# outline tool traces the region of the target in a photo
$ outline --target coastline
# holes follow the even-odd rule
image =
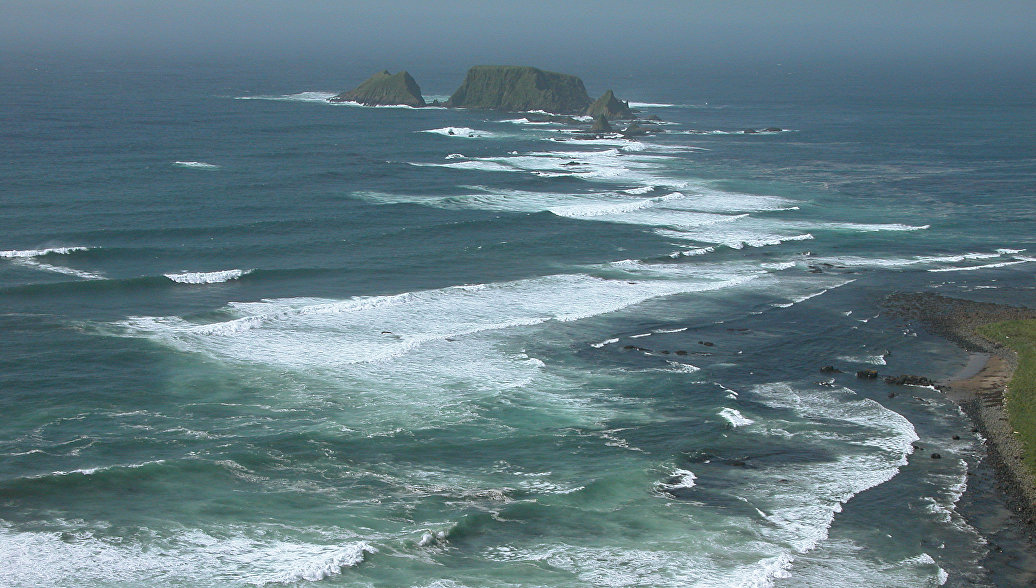
[[[1036,318],[1036,310],[1025,308],[951,298],[929,293],[895,293],[886,300],[886,305],[893,313],[919,322],[928,331],[952,341],[970,354],[968,363],[950,379],[936,382],[935,387],[962,409],[983,439],[986,457],[976,470],[968,472],[968,494],[975,509],[981,509],[984,503],[999,499],[1010,512],[1010,517],[982,530],[984,535],[993,539],[983,565],[995,573],[1006,566],[1015,569],[1010,580],[1021,585],[1036,583],[1036,572],[1031,565],[1036,559],[1036,476],[1022,461],[1022,445],[1009,423],[1004,394],[1018,364],[1017,355],[1011,350],[978,334],[977,327],[1001,321]],[[976,488],[984,482],[992,488]]]

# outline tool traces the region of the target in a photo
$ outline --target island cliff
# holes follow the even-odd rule
[[[405,70],[392,75],[386,70],[374,75],[354,89],[340,94],[329,99],[330,102],[355,102],[369,106],[404,105],[415,107],[422,107],[426,105],[421,93],[420,88],[412,76]]]
[[[545,71],[525,66],[475,66],[470,68],[462,85],[455,91],[445,105],[451,107],[513,111],[525,111],[540,110],[557,114],[583,114],[591,102],[581,79],[576,76]]]

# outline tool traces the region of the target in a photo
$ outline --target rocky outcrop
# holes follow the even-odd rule
[[[476,66],[469,69],[464,81],[444,105],[451,107],[511,111],[527,111],[538,110],[558,114],[583,114],[590,103],[590,99],[580,78],[571,75],[549,72],[526,66]]]
[[[608,119],[605,114],[601,113],[596,116],[590,131],[594,133],[608,133],[612,132],[612,128],[608,121]]]
[[[354,89],[331,98],[330,102],[355,102],[369,106],[403,105],[415,107],[422,107],[426,105],[421,93],[420,88],[412,76],[405,70],[392,75],[387,71],[383,71],[374,75]]]
[[[628,102],[618,100],[614,95],[613,90],[609,90],[587,108],[585,115],[596,117],[603,114],[608,120],[617,120],[621,119],[625,120],[635,118],[635,115],[629,106]]]

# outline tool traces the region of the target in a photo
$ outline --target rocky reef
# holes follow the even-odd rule
[[[596,118],[599,114],[610,120],[637,118],[627,102],[617,99],[612,90],[608,90],[591,105],[587,109],[585,114]]]
[[[510,111],[529,111],[538,110],[558,114],[583,115],[591,101],[581,79],[572,75],[549,72],[526,66],[473,66],[467,73],[465,80],[444,105],[448,107]]]
[[[375,74],[354,89],[340,94],[331,98],[330,102],[354,102],[369,106],[403,105],[415,107],[422,107],[426,105],[419,86],[411,75],[406,70],[391,75],[387,70]]]

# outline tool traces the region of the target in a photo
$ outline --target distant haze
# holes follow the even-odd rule
[[[668,1],[464,2],[455,0],[366,2],[237,0],[225,1],[182,0],[167,2],[127,0],[0,0],[0,51],[55,53],[233,57],[320,56],[395,64],[412,62],[515,63],[635,63],[708,60],[714,62],[805,62],[813,60],[915,61],[1022,62],[1036,58],[1036,1],[979,2],[935,1],[804,1],[772,2]]]

